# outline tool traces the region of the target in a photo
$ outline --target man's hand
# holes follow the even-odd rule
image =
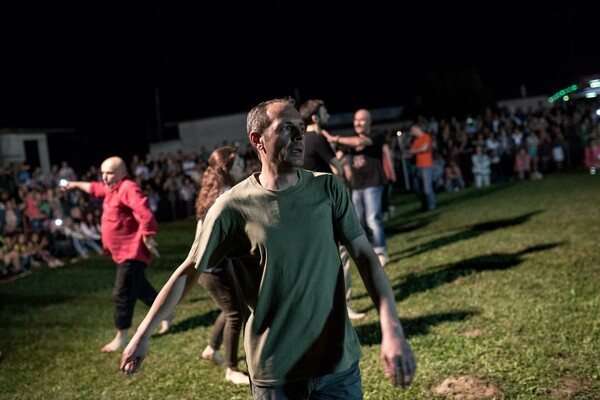
[[[153,255],[158,258],[160,255],[157,249],[158,245],[153,236],[147,235],[148,236],[143,236],[143,240],[145,245],[151,253]]]

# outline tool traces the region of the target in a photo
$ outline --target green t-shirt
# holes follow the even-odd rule
[[[360,342],[347,316],[343,272],[337,242],[345,244],[364,234],[345,186],[331,174],[314,172],[299,169],[299,181],[294,187],[280,191],[267,190],[260,185],[254,175],[241,182],[218,198],[207,214],[196,237],[189,256],[200,270],[216,265],[224,256],[234,260],[234,271],[242,293],[252,313],[245,326],[244,345],[249,371],[253,382],[258,385],[272,385],[307,379],[346,370],[360,358]]]

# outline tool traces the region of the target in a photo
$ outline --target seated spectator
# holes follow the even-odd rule
[[[24,214],[27,218],[29,222],[29,228],[32,230],[39,230],[44,228],[44,223],[48,217],[47,213],[42,212],[40,208],[42,205],[42,198],[41,193],[37,190],[29,190],[25,192],[24,202],[25,204]]]
[[[0,224],[1,230],[0,234],[9,236],[23,231],[23,218],[21,209],[19,209],[14,198],[10,198],[4,203],[4,207],[0,209]]]
[[[12,248],[14,250],[18,253],[19,257],[20,269],[23,270],[28,270],[38,261],[33,260],[33,256],[34,250],[32,245],[29,239],[25,233],[21,232],[22,233],[17,234],[13,241]]]
[[[95,213],[91,210],[85,211],[84,219],[79,222],[79,226],[83,234],[89,239],[95,240],[100,247],[102,245],[101,232],[101,224],[96,218]]]
[[[462,174],[462,172],[458,164],[454,160],[450,160],[447,164],[445,168],[445,185],[446,191],[450,192],[454,192],[462,190],[465,186],[464,180]]]
[[[95,251],[99,254],[103,254],[103,249],[94,239],[88,238],[84,235],[79,226],[79,221],[69,216],[64,218],[63,225],[65,234],[71,239],[73,246],[81,258],[85,259],[89,258],[88,251],[91,249]]]
[[[21,268],[19,255],[17,251],[9,247],[9,240],[1,235],[0,237],[0,283],[5,283],[13,281],[13,280],[27,275],[32,271]]]
[[[61,260],[53,256],[49,249],[50,241],[48,235],[43,233],[36,232],[32,232],[31,237],[31,241],[33,249],[33,260],[40,262],[46,263],[50,268],[54,268],[61,267],[65,265]]]
[[[72,264],[79,261],[78,254],[70,237],[66,235],[62,220],[56,220],[49,224],[49,243],[48,248],[53,257],[61,259],[69,259]]]

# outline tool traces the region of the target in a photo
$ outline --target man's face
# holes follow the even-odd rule
[[[369,114],[366,110],[360,110],[355,113],[353,122],[355,133],[367,135],[370,133],[371,119]]]
[[[243,179],[245,175],[245,163],[243,159],[238,155],[236,154],[231,168],[229,171],[230,174],[234,179],[237,182]]]
[[[274,103],[269,108],[267,112],[272,122],[270,126],[264,133],[261,138],[265,148],[265,153],[266,161],[275,165],[281,168],[293,168],[302,167],[304,163],[304,140],[305,126],[299,112],[292,106],[282,103]]]
[[[124,169],[116,164],[112,162],[106,162],[101,165],[101,170],[102,180],[107,187],[112,188],[120,181],[121,181],[124,176]]]

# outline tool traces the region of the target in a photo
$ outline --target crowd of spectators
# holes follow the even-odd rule
[[[597,102],[571,102],[567,103],[556,103],[551,107],[543,107],[527,110],[489,109],[483,114],[461,120],[456,118],[442,119],[420,116],[419,121],[432,136],[434,157],[434,184],[436,191],[457,191],[470,186],[479,188],[502,182],[543,179],[544,175],[565,170],[575,170],[586,167],[593,175],[600,164],[600,120],[595,111],[599,108]],[[401,162],[409,144],[398,141],[394,132],[388,132],[389,143],[395,154],[395,163],[399,177],[405,164],[409,175],[415,170],[409,159]]]
[[[507,109],[489,110],[484,114],[460,121],[456,118],[443,119],[421,116],[418,120],[432,135],[435,165],[434,185],[437,191],[458,191],[470,186],[477,188],[511,180],[542,179],[545,174],[587,167],[592,174],[600,167],[600,125],[592,103],[573,103],[567,107],[562,103],[551,108],[511,112]],[[31,273],[32,269],[45,267],[56,268],[88,258],[90,253],[102,253],[100,234],[101,198],[95,198],[77,190],[66,192],[60,189],[60,179],[74,180],[101,181],[99,166],[92,165],[85,171],[77,173],[66,160],[52,166],[50,176],[44,176],[39,168],[30,169],[27,163],[10,167],[0,165],[0,282],[8,282]],[[181,152],[154,157],[150,152],[144,156],[134,155],[128,165],[130,177],[136,181],[148,197],[151,208],[159,222],[194,217],[194,204],[211,149],[201,148],[196,152]],[[402,143],[393,132],[388,132],[388,142],[394,154],[394,163],[398,176],[402,176],[405,165],[409,175],[415,170],[409,158],[402,162],[402,157],[410,143]],[[258,158],[250,146],[239,145],[238,152],[244,160],[247,174],[260,169]],[[402,179],[395,182],[397,190],[402,188]]]

